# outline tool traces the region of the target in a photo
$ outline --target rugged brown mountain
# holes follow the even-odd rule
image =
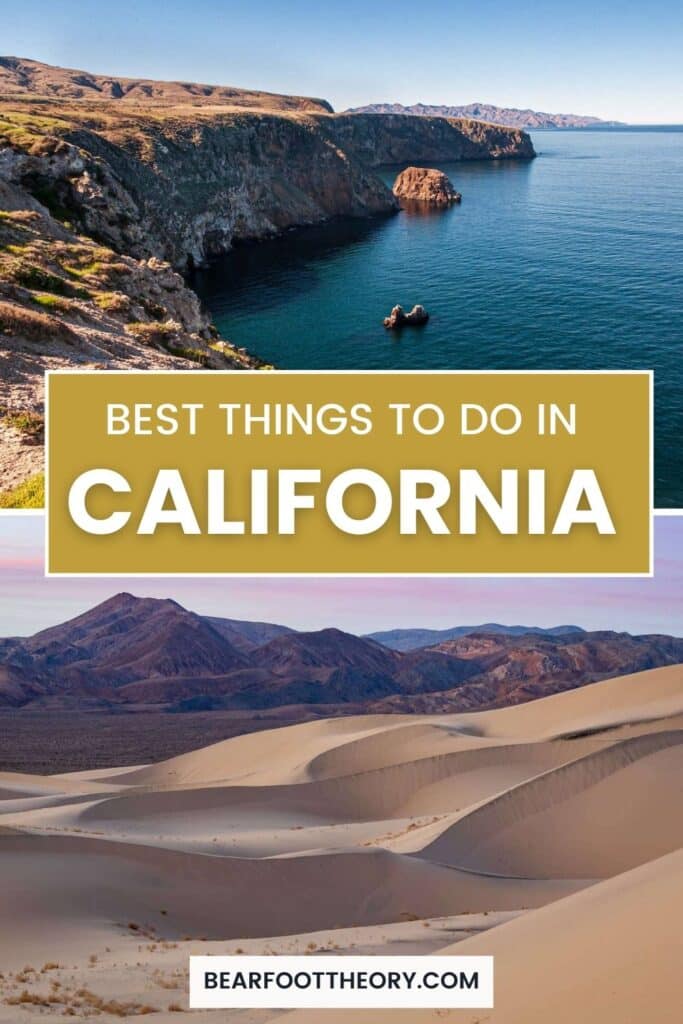
[[[408,628],[381,631],[368,634],[368,637],[390,648],[401,651],[407,651],[425,647],[434,647],[446,640],[451,640],[473,633],[500,634],[514,636],[533,634],[556,636],[569,633],[584,633],[583,629],[576,625],[564,624],[547,628],[524,625],[505,625],[498,623],[486,623],[475,625],[459,625],[444,629]]]
[[[295,633],[294,629],[278,624],[205,616],[204,619],[236,648],[242,651],[250,651],[262,646],[277,637]]]
[[[456,688],[411,695],[399,694],[373,704],[372,710],[379,712],[451,712],[521,703],[603,679],[683,661],[683,639],[654,635],[632,636],[627,633],[602,631],[573,634],[512,636],[507,635],[473,634],[439,644],[428,650],[473,667],[464,684]]]
[[[170,600],[140,599],[125,593],[113,597],[69,622],[43,631],[24,641],[6,641],[7,647],[3,666],[14,683],[39,684],[42,694],[99,696],[106,700],[114,700],[116,690],[132,681],[185,676],[215,676],[238,670],[248,665],[248,660],[205,620]]]
[[[507,108],[490,104],[478,103],[457,106],[449,105],[434,105],[419,103],[407,106],[397,103],[380,103],[353,108],[349,113],[393,114],[425,116],[463,117],[476,119],[491,123],[527,129],[574,128],[617,125],[621,122],[602,120],[594,116],[570,114],[559,114],[535,111],[531,109]]]
[[[474,633],[424,649],[398,653],[369,638],[357,637],[334,628],[311,632],[296,632],[269,623],[247,623],[197,615],[174,602],[119,594],[72,620],[29,637],[0,640],[0,707],[133,708],[152,705],[170,711],[230,709],[256,713],[268,708],[289,707],[302,717],[310,713],[339,714],[357,711],[406,712],[455,711],[517,703],[604,678],[683,661],[683,640],[664,636],[636,636],[612,632],[514,635]]]
[[[331,105],[324,100],[304,97],[280,95],[225,86],[175,81],[161,81],[94,74],[86,71],[57,67],[26,58],[8,56],[0,58],[0,92],[6,97],[44,97],[93,101],[108,100],[118,101],[127,106],[182,105],[221,105],[267,109],[332,111]]]

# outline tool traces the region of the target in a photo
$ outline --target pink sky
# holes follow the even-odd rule
[[[170,597],[200,613],[236,618],[278,622],[301,629],[316,629],[334,625],[351,632],[361,633],[396,627],[423,626],[438,628],[492,622],[544,626],[572,623],[590,629],[617,629],[634,633],[657,632],[683,635],[683,517],[656,518],[655,542],[656,568],[655,579],[314,579],[45,579],[43,575],[43,516],[0,516],[0,636],[27,634],[69,618],[123,589],[141,596]]]

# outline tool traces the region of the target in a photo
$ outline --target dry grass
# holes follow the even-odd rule
[[[87,1019],[105,1014],[122,1018],[147,1015],[159,1012],[159,1007],[134,1000],[126,1001],[105,998],[84,987],[71,991],[53,984],[49,993],[30,992],[26,987],[18,994],[6,997],[4,1001],[9,1006],[34,1006],[42,1008],[52,1008],[63,1007],[62,1016],[79,1016]]]
[[[47,342],[57,340],[73,341],[75,337],[74,332],[63,322],[47,313],[29,309],[14,302],[0,300],[0,333],[31,341]]]
[[[49,1007],[53,1001],[50,996],[31,993],[25,988],[21,993],[15,996],[10,996],[5,999],[6,1005],[33,1005],[43,1007]],[[58,1000],[54,1000],[56,1003]]]
[[[0,221],[4,221],[16,225],[25,225],[40,220],[41,215],[36,210],[0,210]]]

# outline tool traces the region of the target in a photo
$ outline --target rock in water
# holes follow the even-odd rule
[[[436,169],[411,166],[402,171],[397,177],[393,186],[393,193],[400,199],[417,201],[439,206],[450,205],[461,201],[461,194],[456,191],[445,173]]]
[[[406,314],[401,305],[397,305],[393,307],[389,316],[384,318],[384,326],[388,329],[396,329],[401,327],[410,325],[415,326],[424,324],[429,320],[429,315],[423,306],[418,304],[416,305]]]

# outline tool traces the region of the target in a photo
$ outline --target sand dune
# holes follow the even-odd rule
[[[669,948],[683,952],[674,910],[683,871],[682,853],[663,857],[683,845],[683,669],[679,666],[624,677],[507,710],[450,716],[365,716],[308,723],[230,739],[154,765],[46,777],[5,773],[0,776],[0,861],[4,892],[0,907],[0,956],[14,973],[0,979],[0,1024],[14,1024],[20,985],[39,993],[45,977],[15,973],[26,963],[56,960],[61,964],[55,977],[73,1001],[82,985],[153,1005],[161,1020],[175,1020],[166,988],[185,1006],[187,952],[328,950],[432,952],[457,940],[454,950],[498,953],[497,1007],[490,1019],[512,1024],[583,1019],[592,1024],[641,1024],[647,978],[658,980],[673,994]],[[290,1015],[289,1022],[346,1019],[344,1014]],[[235,1024],[262,1024],[270,1015],[233,1013]],[[669,945],[659,961],[649,951],[664,934]],[[411,1024],[432,1019],[428,1013],[404,1012]],[[54,1011],[29,1004],[22,1017]],[[353,1021],[390,1019],[355,1011]],[[610,984],[603,990],[596,982],[602,969]],[[457,1013],[471,1024],[483,1018]],[[571,982],[580,995],[566,995]]]
[[[551,697],[508,708],[478,713],[468,717],[481,735],[493,737],[542,739],[613,727],[620,724],[648,721],[683,713],[683,665],[673,665],[610,679]]]
[[[422,851],[422,855],[437,862],[508,876],[606,878],[683,846],[683,816],[680,812],[683,796],[683,731],[657,733],[620,741],[606,749],[585,756],[513,788],[465,816]]]
[[[511,708],[467,714],[438,716],[376,715],[323,720],[241,736],[149,766],[109,775],[98,773],[98,781],[140,786],[179,785],[230,781],[243,786],[292,783],[348,775],[440,753],[471,749],[503,740],[540,740],[604,729],[628,722],[653,720],[683,712],[683,666],[669,666],[597,683],[583,688]]]
[[[200,782],[233,781],[243,785],[278,784],[307,780],[307,767],[312,759],[329,749],[351,742],[361,736],[379,734],[385,729],[401,726],[402,720],[390,715],[376,715],[322,720],[236,737],[153,765],[116,775],[116,782],[138,785],[175,785]],[[264,758],[265,749],[269,755]]]
[[[683,1002],[683,976],[679,967],[683,948],[678,910],[683,889],[683,851],[677,852],[511,921],[481,935],[439,950],[464,955],[486,954],[495,956],[495,1009],[486,1011],[296,1011],[276,1019],[283,1024],[389,1024],[397,1019],[419,1024],[452,1018],[466,1024],[576,1024],[577,1020],[598,1024],[642,1024],[655,1020],[664,1024],[679,1024]]]
[[[106,919],[114,923],[133,921],[152,923],[172,938],[190,934],[216,939],[265,936],[374,924],[449,914],[509,910],[538,905],[579,887],[576,883],[478,878],[425,861],[380,850],[326,854],[321,856],[256,859],[200,856],[81,837],[28,836],[8,834],[0,840],[3,863],[3,913],[18,919],[26,916],[28,887],[32,906],[33,928],[44,935],[45,956],[50,929],[84,919]]]

